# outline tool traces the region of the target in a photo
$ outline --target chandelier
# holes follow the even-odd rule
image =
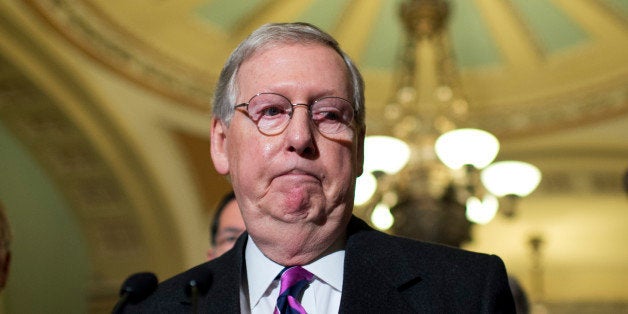
[[[390,134],[366,137],[364,174],[358,178],[356,193],[356,214],[369,218],[376,227],[398,235],[459,246],[470,239],[470,229],[473,223],[488,223],[498,211],[511,218],[514,214],[514,201],[531,193],[541,180],[540,170],[529,164],[516,161],[494,162],[499,150],[499,143],[496,137],[484,130],[468,127],[469,104],[461,86],[446,29],[450,10],[448,0],[407,0],[401,2],[399,14],[407,38],[398,59],[394,80],[394,90],[385,108],[384,121]]]

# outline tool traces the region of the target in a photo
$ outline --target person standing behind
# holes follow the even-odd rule
[[[352,214],[356,179],[362,173],[365,131],[364,84],[358,69],[330,35],[308,23],[276,23],[263,25],[243,41],[231,55],[221,73],[214,97],[210,136],[212,161],[218,173],[228,176],[234,190],[247,230],[238,240],[233,249],[218,258],[195,267],[161,283],[155,292],[142,302],[127,308],[129,313],[185,313],[196,307],[202,313],[284,313],[292,311],[312,313],[514,313],[515,309],[503,262],[499,257],[387,235],[374,229]],[[199,276],[211,277],[211,285],[198,297],[186,295],[184,285]]]
[[[9,222],[4,209],[0,202],[0,293],[6,285],[8,279],[11,259],[11,253],[10,246],[12,238],[12,235],[10,227]]]
[[[245,225],[233,192],[230,192],[223,197],[217,207],[210,226],[210,242],[211,246],[207,252],[207,259],[211,260],[220,256],[232,248],[238,238],[245,230]]]

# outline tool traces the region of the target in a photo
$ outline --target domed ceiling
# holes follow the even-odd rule
[[[380,116],[389,95],[395,59],[403,42],[404,34],[398,16],[400,0],[390,1],[313,0],[307,1],[277,0],[234,1],[230,0],[132,1],[102,1],[98,0],[62,1],[25,1],[69,40],[99,61],[141,85],[175,99],[182,104],[206,111],[215,81],[222,65],[236,44],[258,26],[266,22],[303,21],[313,23],[334,35],[363,71],[366,80],[368,117]],[[463,88],[471,103],[471,115],[480,126],[502,137],[563,128],[628,113],[628,2],[619,0],[574,1],[527,0],[487,1],[451,0],[449,33]],[[370,133],[386,133],[386,127],[370,120]]]

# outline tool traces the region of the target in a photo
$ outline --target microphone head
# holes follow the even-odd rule
[[[121,288],[119,293],[121,297],[127,294],[128,301],[131,303],[136,303],[141,301],[147,297],[155,291],[158,285],[158,281],[156,275],[152,273],[148,272],[140,272],[142,273],[137,273],[130,276],[126,279]]]
[[[211,272],[207,269],[202,269],[204,270],[198,272],[189,279],[185,284],[185,292],[187,296],[192,296],[192,292],[195,287],[199,294],[204,294],[209,288],[211,284],[212,278]]]

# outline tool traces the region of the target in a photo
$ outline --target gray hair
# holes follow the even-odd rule
[[[327,46],[335,50],[342,58],[346,64],[353,94],[353,101],[357,114],[355,118],[358,126],[363,129],[365,124],[364,91],[364,84],[362,76],[356,66],[346,53],[342,51],[335,39],[315,26],[305,23],[272,23],[263,25],[251,34],[233,51],[221,72],[213,100],[213,116],[228,124],[233,116],[237,94],[236,77],[241,64],[261,49],[280,44],[291,44],[296,43],[311,44],[315,43]]]

